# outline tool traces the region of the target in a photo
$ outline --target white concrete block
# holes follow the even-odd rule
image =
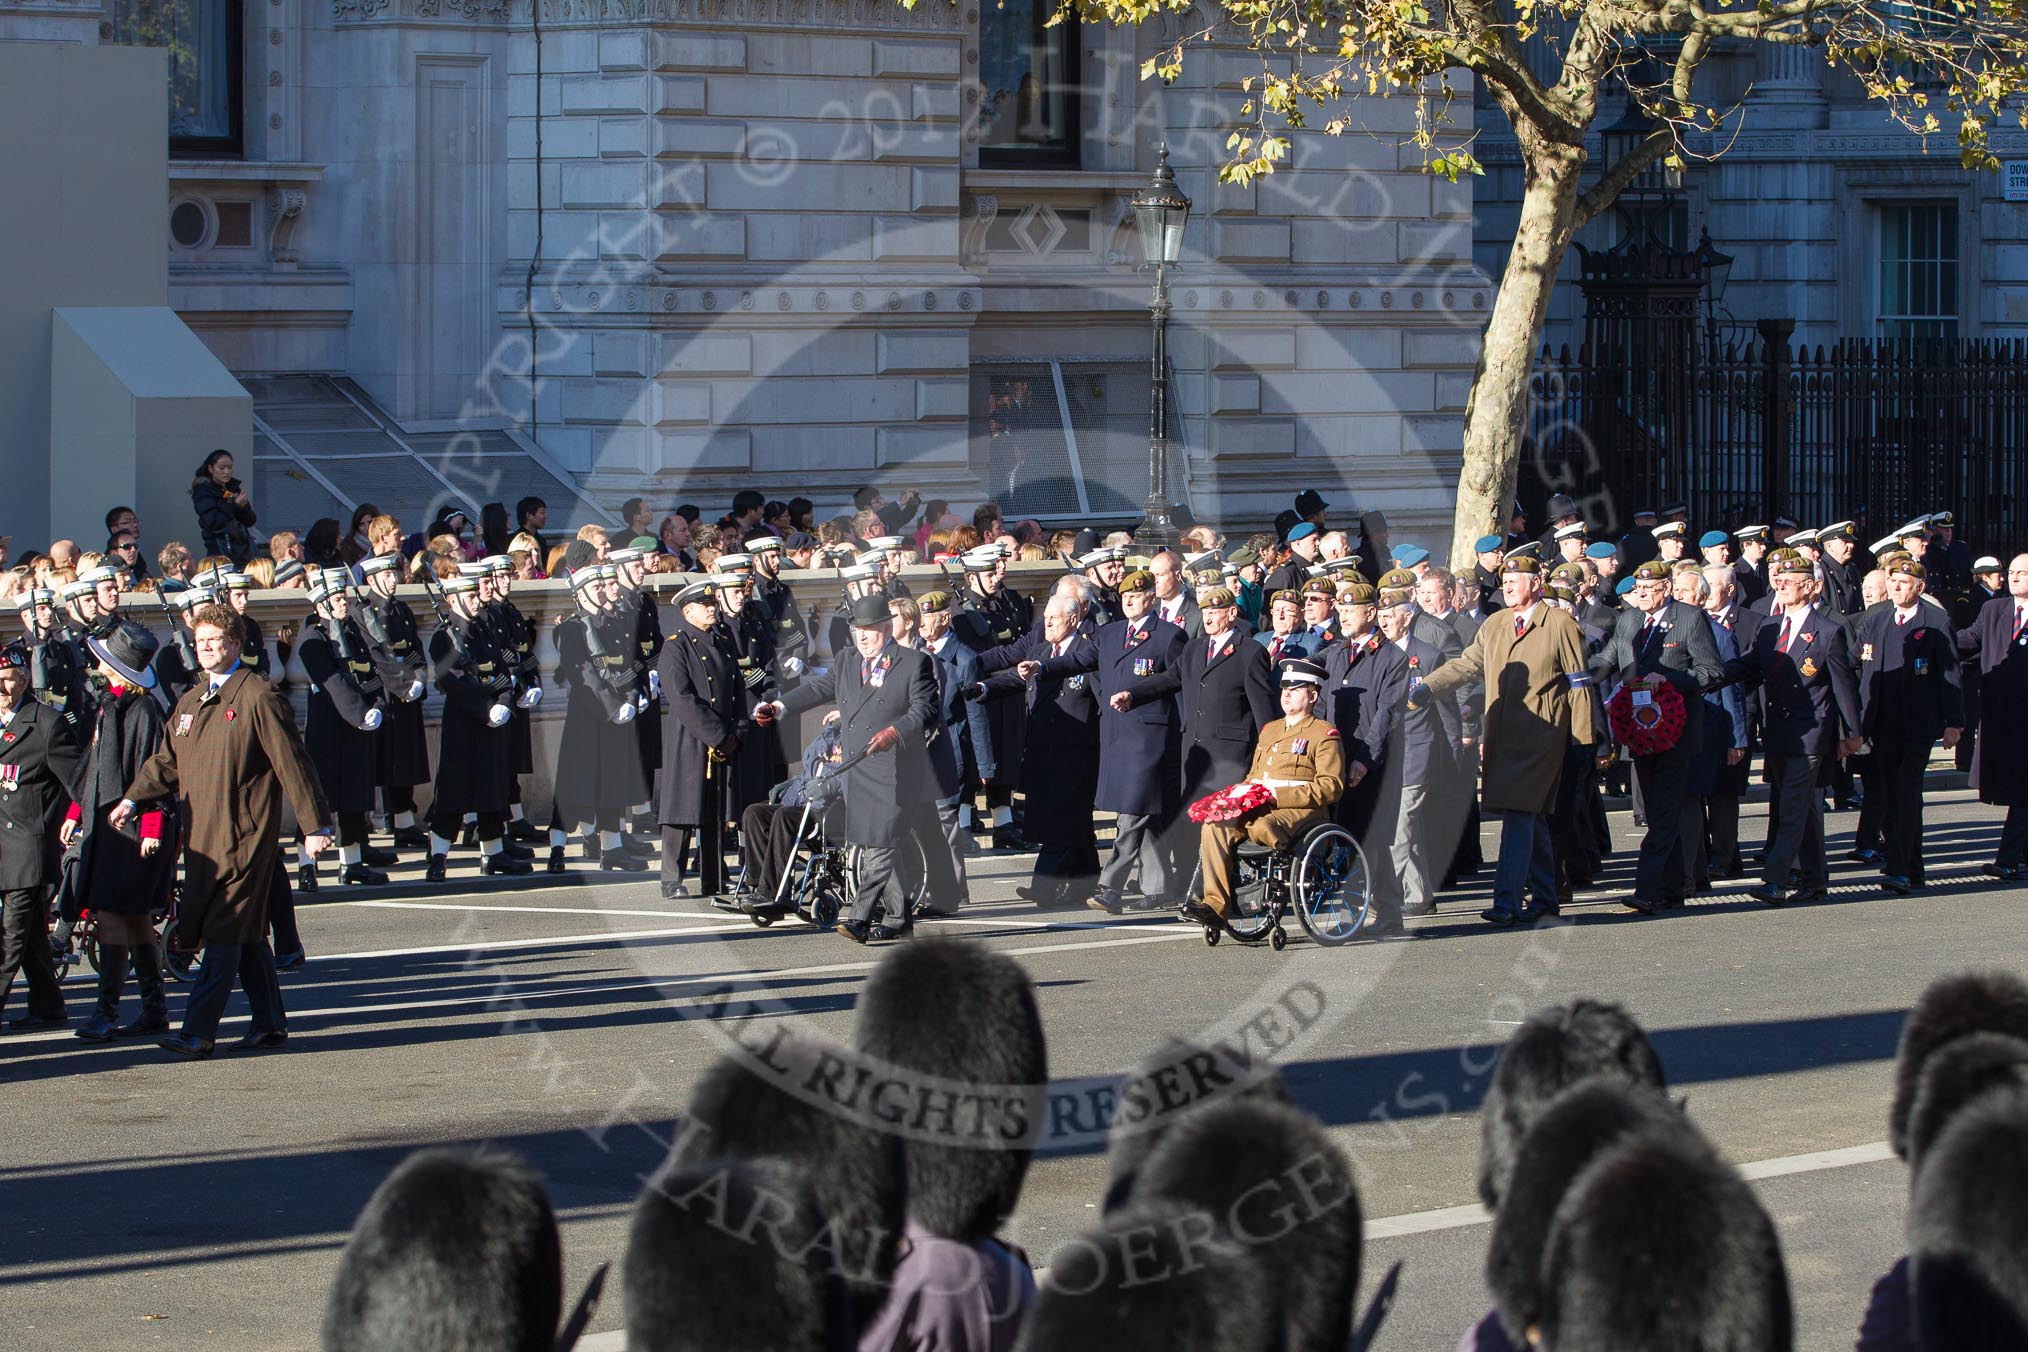
[[[657,213],[659,236],[656,261],[706,258],[744,258],[747,229],[747,220],[735,214],[687,213]]]
[[[1474,367],[1478,359],[1479,343],[1477,330],[1461,328],[1439,330],[1421,329],[1406,330],[1403,336],[1405,367]]]
[[[954,211],[959,206],[961,179],[960,171],[954,166],[947,168],[916,168],[911,171],[912,207],[917,211],[945,209]]]
[[[932,259],[955,260],[960,244],[957,217],[901,217],[879,216],[873,222],[873,250],[875,259]]]
[[[748,129],[742,123],[691,117],[654,119],[650,125],[649,137],[654,156],[660,159],[685,159],[695,157],[736,157],[744,154]]]
[[[657,31],[653,36],[651,56],[657,70],[742,71],[746,66],[746,39],[742,35],[702,33],[687,31]]]
[[[610,159],[639,158],[646,153],[648,122],[643,118],[607,118],[598,123],[597,150],[601,157]]]
[[[757,427],[752,430],[752,468],[757,472],[824,472],[869,470],[875,467],[874,430],[869,427],[836,426],[832,427]]]
[[[562,108],[565,113],[643,114],[649,111],[649,85],[646,75],[614,76],[586,75],[566,77],[558,81]]]
[[[918,84],[911,89],[911,116],[918,121],[957,121],[960,110],[959,94],[956,85],[932,85]]]
[[[1425,222],[1403,221],[1398,223],[1399,241],[1399,259],[1403,262],[1421,262],[1469,259],[1472,240],[1472,223],[1467,219],[1458,221]]]
[[[652,394],[649,386],[637,380],[573,380],[560,381],[562,417],[572,422],[631,426],[649,422],[652,411]]]
[[[588,162],[570,162],[562,166],[562,205],[566,207],[647,207],[645,177],[640,164]]]
[[[653,433],[654,463],[645,468],[668,476],[698,470],[760,468],[754,459],[753,433],[749,429],[720,427],[707,431],[676,431],[658,430]]]
[[[1217,414],[1241,412],[1258,412],[1260,408],[1261,382],[1257,375],[1217,375],[1210,381],[1211,393],[1210,412]]]
[[[624,31],[597,33],[599,69],[609,72],[629,72],[646,70],[648,66],[648,34],[644,31]],[[548,42],[545,41],[544,62],[546,68],[548,57]]]
[[[656,415],[654,421],[659,426],[709,422],[711,418],[711,393],[709,385],[702,382],[658,380],[654,382]]]
[[[704,111],[707,103],[707,81],[699,76],[663,75],[655,80],[654,112],[665,114],[684,114]]]
[[[590,343],[573,345],[589,347],[592,353],[592,373],[600,376],[645,378],[654,372],[649,359],[650,344],[649,335],[641,331],[595,330],[589,335]]]
[[[969,361],[969,347],[966,333],[957,330],[907,329],[881,332],[877,336],[875,370],[883,375],[904,372],[931,372],[966,369]]]
[[[1289,367],[1295,363],[1295,336],[1291,330],[1251,329],[1230,328],[1210,331],[1214,370],[1254,370]]]
[[[690,375],[713,374],[729,374],[744,375],[753,369],[753,336],[712,331],[699,333],[665,334],[660,336],[658,370],[665,373]]]
[[[1207,451],[1212,459],[1263,458],[1286,458],[1294,454],[1294,422],[1286,418],[1239,417],[1210,419],[1210,443]]]
[[[904,166],[877,166],[838,164],[795,164],[779,177],[779,182],[763,181],[742,165],[708,164],[706,202],[716,210],[774,210],[789,204],[805,204],[838,212],[869,211],[907,211],[910,198],[910,171]]]
[[[1223,261],[1252,262],[1287,262],[1290,251],[1290,226],[1287,220],[1231,218],[1215,219],[1212,224],[1213,256]]]
[[[922,426],[888,426],[877,429],[876,448],[876,463],[882,467],[910,466],[915,467],[964,465],[969,457],[967,430],[964,426],[947,424]]]
[[[917,399],[916,416],[920,419],[966,418],[969,414],[969,379],[965,377],[946,379],[920,379],[916,381]]]
[[[934,41],[875,40],[872,45],[873,75],[878,76],[956,79],[960,72],[959,45],[956,40]]]

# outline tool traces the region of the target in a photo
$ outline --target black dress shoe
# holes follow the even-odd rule
[[[1437,905],[1434,901],[1418,905],[1404,906],[1404,914],[1408,916],[1425,916],[1435,914],[1438,909]]]
[[[1085,902],[1087,907],[1116,916],[1123,913],[1124,903],[1118,894],[1106,888],[1099,888]]]
[[[1185,901],[1179,909],[1182,916],[1190,922],[1210,928],[1222,930],[1229,929],[1222,915],[1203,901],[1193,899]]]
[[[1792,894],[1790,900],[1795,903],[1802,903],[1815,902],[1826,900],[1829,894],[1827,886],[1804,886],[1796,889]]]
[[[119,1032],[113,1017],[103,1012],[95,1012],[92,1018],[84,1025],[75,1030],[74,1034],[77,1038],[88,1041],[101,1043],[112,1042]]]
[[[1523,920],[1519,913],[1495,906],[1481,912],[1481,918],[1488,923],[1504,927],[1517,925]]]
[[[1908,876],[1890,874],[1883,876],[1881,884],[1884,889],[1892,894],[1905,896],[1910,894],[1914,889],[1915,885]]]
[[[660,883],[660,896],[665,900],[687,899],[690,894],[687,883],[681,882],[665,882]]]
[[[67,1016],[59,1014],[52,1016],[29,1015],[9,1020],[6,1027],[11,1031],[24,1032],[65,1027],[68,1022]]]
[[[533,873],[532,864],[529,859],[516,857],[504,851],[486,856],[482,871],[486,876],[524,876]]]
[[[510,821],[506,827],[506,837],[511,840],[529,844],[537,844],[546,840],[546,833],[525,819]]]
[[[212,1056],[214,1049],[214,1041],[196,1039],[184,1033],[177,1033],[159,1040],[158,1045],[164,1049],[190,1059],[207,1059]]]
[[[1797,899],[1798,894],[1791,890],[1764,884],[1747,889],[1748,896],[1769,906],[1776,907],[1783,906]]]
[[[1664,904],[1635,896],[1623,898],[1621,904],[1625,907],[1638,913],[1651,915],[1664,908]]]
[[[143,1036],[168,1033],[171,1029],[165,1014],[159,1012],[151,1013],[144,1012],[140,1017],[131,1022],[119,1025],[115,1030],[116,1036],[121,1037]]]
[[[993,830],[991,837],[991,848],[996,851],[1022,852],[1029,847],[1017,829],[1005,827]]]
[[[1064,889],[1063,885],[1059,884],[1045,888],[1024,884],[1016,887],[1017,896],[1038,905],[1049,907],[1061,904]]]
[[[866,922],[850,918],[839,921],[834,928],[835,932],[860,945],[867,943],[873,927]]]
[[[344,885],[384,886],[390,879],[386,873],[363,862],[346,866],[340,879]]]
[[[293,971],[303,966],[306,961],[306,950],[300,947],[288,953],[275,955],[275,965],[277,972]]]
[[[447,856],[443,854],[432,854],[428,857],[425,873],[425,880],[431,882],[441,882],[447,880]]]
[[[507,857],[525,862],[531,862],[533,858],[533,850],[523,845],[503,838],[501,853]]]
[[[1981,871],[1986,876],[2004,881],[2013,882],[2021,881],[2028,876],[2028,870],[2021,867],[2003,865],[1995,862],[1983,866]]]
[[[304,864],[299,866],[297,873],[297,890],[306,893],[316,893],[319,889],[319,882],[315,865]]]
[[[909,938],[912,932],[912,925],[908,924],[892,926],[884,922],[877,922],[868,929],[866,938],[870,941],[888,941]]]
[[[1872,849],[1855,849],[1847,853],[1845,858],[1850,861],[1865,864],[1876,864],[1881,863],[1884,857],[1881,851]]]
[[[399,855],[393,851],[370,846],[363,846],[361,862],[365,865],[375,868],[386,868],[400,863]]]
[[[397,828],[392,833],[392,843],[396,849],[427,849],[429,842],[428,833],[419,827],[412,826],[405,828]]]
[[[910,911],[911,921],[949,919],[957,914],[957,909],[946,910],[935,908],[925,902],[919,902]]]
[[[601,869],[626,873],[645,873],[650,867],[649,861],[622,851],[607,851],[601,860]]]
[[[288,1037],[287,1031],[275,1030],[262,1032],[250,1032],[241,1038],[234,1044],[237,1051],[246,1052],[278,1048],[286,1044]]]
[[[645,860],[657,857],[658,849],[656,844],[638,833],[627,833],[622,836],[622,848],[627,856]]]

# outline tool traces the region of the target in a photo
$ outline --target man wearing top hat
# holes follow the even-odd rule
[[[1169,855],[1168,829],[1179,808],[1180,722],[1173,692],[1136,698],[1142,683],[1169,670],[1190,640],[1180,627],[1156,617],[1152,577],[1146,570],[1128,573],[1121,583],[1122,620],[1098,628],[1091,641],[1040,663],[1038,676],[1066,676],[1089,673],[1099,706],[1098,771],[1093,801],[1094,809],[1118,814],[1113,856],[1102,866],[1089,905],[1116,915],[1129,908],[1123,897],[1137,870],[1143,902],[1133,909],[1145,909],[1172,895],[1176,865]]]
[[[269,900],[279,864],[283,798],[287,797],[312,858],[330,845],[332,816],[289,709],[273,686],[240,665],[239,628],[229,610],[212,604],[192,615],[194,642],[204,675],[198,685],[178,700],[168,719],[168,735],[131,782],[106,820],[121,831],[138,817],[138,803],[173,798],[178,802],[186,833],[183,888],[172,947],[203,950],[201,969],[187,1001],[183,1031],[162,1041],[162,1047],[192,1059],[209,1057],[235,979],[247,994],[253,1025],[237,1045],[242,1051],[278,1047],[287,1040],[286,1017],[267,935]]]
[[[1229,928],[1225,915],[1231,905],[1237,846],[1245,839],[1277,849],[1289,849],[1310,830],[1329,821],[1344,786],[1343,742],[1336,727],[1315,713],[1326,676],[1319,664],[1299,658],[1281,664],[1278,676],[1282,716],[1263,729],[1243,782],[1262,784],[1273,793],[1273,805],[1257,809],[1240,820],[1204,824],[1199,853],[1203,898],[1185,901],[1181,911],[1187,919],[1208,926]]]
[[[917,806],[934,793],[927,738],[942,729],[933,659],[928,654],[894,642],[887,596],[867,596],[852,603],[852,651],[838,656],[831,671],[816,674],[793,690],[754,709],[755,717],[774,717],[835,702],[844,759],[865,755],[844,777],[845,838],[859,849],[858,886],[849,912],[838,921],[836,932],[857,943],[902,936],[912,925],[897,848],[911,832]],[[933,909],[952,909],[956,898],[926,897]]]
[[[59,830],[68,806],[82,796],[82,753],[78,737],[63,716],[30,696],[30,654],[17,642],[0,649],[0,1009],[4,1006],[17,972],[27,973],[27,1012],[6,1025],[15,1032],[63,1025],[65,1018],[62,995],[54,969],[48,930],[50,895],[60,875]]]

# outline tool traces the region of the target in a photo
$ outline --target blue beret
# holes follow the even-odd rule
[[[1490,534],[1480,537],[1475,544],[1475,553],[1482,553],[1494,552],[1500,549],[1504,542],[1504,537],[1496,534]]]
[[[1708,548],[1729,542],[1729,538],[1724,531],[1712,530],[1703,534],[1699,540],[1699,549]]]
[[[1289,530],[1287,538],[1291,542],[1317,534],[1317,528],[1311,523],[1305,521],[1296,525]]]
[[[1616,594],[1624,596],[1630,593],[1635,584],[1635,579],[1630,576],[1621,579],[1615,586]]]
[[[1430,558],[1429,551],[1417,545],[1405,545],[1393,551],[1393,559],[1403,567],[1411,567]]]
[[[1585,552],[1587,557],[1598,559],[1613,557],[1617,552],[1616,546],[1609,542],[1601,541],[1588,546]]]

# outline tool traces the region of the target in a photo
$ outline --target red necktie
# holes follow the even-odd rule
[[[2018,641],[2021,637],[2024,629],[2028,629],[2028,606],[2017,604],[2016,611],[2016,621],[2013,632],[2013,638]]]
[[[1783,622],[1783,628],[1779,644],[1780,652],[1787,653],[1794,639],[1797,626],[1793,616],[1785,616]]]
[[[1279,659],[1282,651],[1283,643],[1281,637],[1277,637],[1270,643],[1270,650],[1271,658],[1275,659]]]
[[[1526,626],[1525,617],[1517,614],[1514,621],[1515,629],[1515,636],[1517,640],[1523,636]]]

